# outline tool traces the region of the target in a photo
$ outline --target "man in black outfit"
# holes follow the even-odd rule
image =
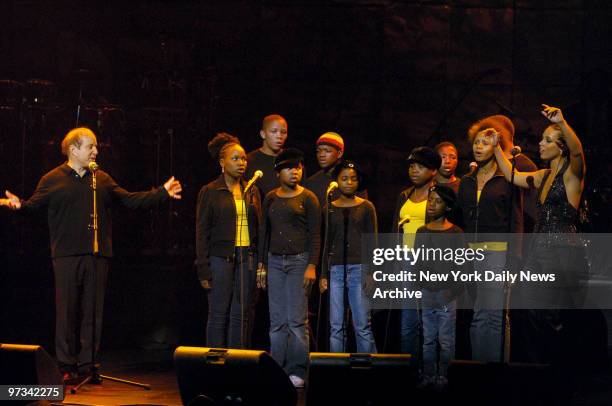
[[[46,208],[49,228],[52,261],[55,279],[56,301],[56,333],[55,338],[56,356],[66,381],[77,377],[78,372],[84,373],[92,369],[96,362],[92,358],[92,329],[95,305],[95,351],[99,348],[102,324],[104,294],[108,270],[108,260],[112,255],[112,233],[111,208],[114,203],[119,203],[129,208],[149,208],[169,198],[181,199],[181,183],[172,177],[163,186],[147,192],[131,193],[122,188],[104,171],[96,170],[98,229],[98,237],[94,244],[94,231],[92,227],[93,202],[92,173],[90,164],[94,162],[98,152],[96,135],[89,128],[76,128],[67,133],[61,144],[63,154],[67,156],[68,161],[50,171],[41,178],[33,195],[25,201],[6,190],[6,199],[0,199],[0,205],[25,212]],[[80,340],[76,335],[80,330]]]

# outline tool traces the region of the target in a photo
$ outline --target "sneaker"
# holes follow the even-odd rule
[[[295,388],[303,388],[305,383],[304,379],[303,379],[296,375],[290,375],[289,378],[291,381],[291,382]]]

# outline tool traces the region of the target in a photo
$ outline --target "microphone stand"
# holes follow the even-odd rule
[[[240,277],[240,310],[241,314],[240,319],[240,349],[245,349],[246,334],[245,329],[246,331],[244,312],[245,291],[244,286],[244,264],[243,247],[239,247],[239,255],[240,265],[239,269]],[[247,222],[247,228],[249,223],[249,204],[247,199],[250,194],[252,198],[253,185],[248,189],[245,188],[243,198],[243,212]],[[242,233],[243,223],[241,217],[239,224],[238,241],[242,243]],[[249,235],[249,243],[252,236]],[[239,221],[237,217],[237,222]]]
[[[383,353],[386,353],[386,350],[388,338],[388,333],[390,326],[392,309],[390,308],[386,310],[388,310],[387,317],[385,325],[385,333],[383,343]],[[398,243],[403,243],[403,232],[401,235],[402,237],[400,242],[400,230],[403,225],[404,224],[410,221],[410,217],[406,217],[400,220],[396,225],[396,233],[398,237]]]
[[[343,332],[343,352],[346,352],[348,323],[350,306],[348,298],[348,273],[347,275],[348,267],[347,260],[348,238],[349,212],[349,208],[343,208],[343,281],[343,322],[342,326]]]
[[[328,245],[329,241],[329,228],[331,215],[334,211],[332,204],[332,193],[326,193],[327,204],[326,205],[324,227],[325,227],[323,244],[323,248],[321,269],[327,269],[328,279],[328,292],[331,285],[331,274],[330,263],[332,254],[329,249]],[[317,314],[317,320],[315,346],[318,347],[320,335],[321,316],[322,308],[322,294],[319,294]],[[327,334],[327,339],[329,339],[329,334]]]
[[[99,385],[102,383],[102,379],[107,379],[111,381],[117,382],[140,387],[146,390],[151,390],[150,385],[99,374],[98,368],[95,361],[96,347],[96,328],[97,288],[97,277],[98,269],[99,247],[98,207],[97,206],[97,170],[91,170],[92,178],[93,214],[91,214],[92,222],[91,228],[94,234],[93,247],[93,263],[94,269],[92,273],[93,282],[92,286],[93,294],[92,321],[91,360],[91,372],[78,384],[69,390],[71,394],[76,394],[82,386],[89,383]]]
[[[510,311],[509,311],[511,292],[511,287],[510,282],[506,281],[504,284],[504,304],[503,313],[502,336],[502,341],[501,362],[507,363],[510,361],[511,343],[511,334]],[[509,207],[507,229],[507,233],[511,232],[514,194],[515,185],[514,185],[516,161],[516,153],[511,161],[510,193],[509,196]],[[507,251],[507,258],[511,257]]]

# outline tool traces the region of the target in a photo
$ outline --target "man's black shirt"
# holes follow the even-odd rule
[[[44,175],[39,182],[36,189],[30,199],[22,202],[22,210],[29,211],[46,208],[50,235],[51,253],[52,258],[89,254],[93,253],[93,235],[92,222],[93,204],[92,175],[88,170],[82,178],[66,162]],[[111,208],[114,203],[119,203],[129,208],[149,208],[169,197],[167,191],[162,187],[146,192],[129,192],[122,188],[104,171],[98,170],[97,175],[97,199],[99,235],[99,255],[106,257],[112,257],[112,217]]]

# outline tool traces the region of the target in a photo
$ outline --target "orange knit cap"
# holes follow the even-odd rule
[[[316,146],[323,144],[331,145],[342,151],[344,150],[344,142],[342,137],[338,134],[334,132],[326,132],[317,139]]]

